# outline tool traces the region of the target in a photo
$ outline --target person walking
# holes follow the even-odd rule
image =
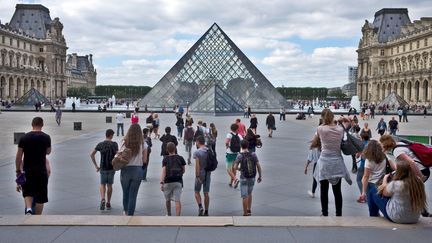
[[[328,196],[329,184],[332,184],[333,193],[335,198],[336,216],[342,216],[342,206],[343,202],[341,189],[342,179],[343,177],[350,186],[352,182],[342,156],[340,146],[344,133],[344,128],[335,124],[333,113],[328,109],[324,109],[321,114],[323,122],[323,124],[317,128],[317,133],[321,141],[322,149],[321,154],[318,160],[314,176],[316,180],[320,182],[320,194],[322,214],[324,216],[328,216]]]
[[[387,129],[387,125],[385,121],[384,122],[384,118],[381,118],[380,121],[377,126],[376,130],[376,132],[377,130],[381,137],[382,136],[383,136],[385,132]]]
[[[167,150],[169,155],[164,158],[162,162],[162,168],[160,186],[161,184],[161,190],[164,194],[167,213],[168,216],[171,216],[171,200],[175,201],[176,216],[181,216],[181,196],[183,184],[183,180],[182,178],[185,171],[185,167],[186,163],[183,157],[176,154],[176,147],[174,143],[170,142],[167,145]]]
[[[143,131],[143,137],[144,141],[147,145],[147,163],[144,163],[143,166],[143,181],[147,181],[147,177],[149,162],[150,155],[151,153],[151,149],[153,144],[152,143],[151,138],[149,135],[149,131],[151,131],[147,128],[144,128]]]
[[[203,136],[197,136],[196,142],[197,150],[194,152],[193,157],[195,161],[195,187],[194,185],[195,198],[198,205],[198,216],[207,216],[210,214],[208,213],[210,201],[209,193],[210,191],[211,173],[205,170],[207,163],[208,149],[205,145],[205,141]],[[202,203],[201,190],[203,191],[204,197],[204,209]]]
[[[427,112],[427,108],[425,105],[423,111],[424,118],[426,118]]]
[[[158,114],[154,114],[152,123],[153,131],[153,132],[155,135],[154,139],[159,139],[160,137],[159,130],[160,122]]]
[[[161,148],[161,153],[160,155],[164,157],[168,156],[169,154],[167,150],[167,144],[170,142],[174,143],[177,148],[178,143],[177,138],[173,135],[171,135],[171,127],[167,126],[165,129],[165,133],[160,139],[161,143],[162,141]],[[175,150],[176,154],[177,154],[177,149]]]
[[[403,122],[409,123],[408,122],[408,117],[407,119],[409,108],[406,106],[404,106],[402,110]]]
[[[153,130],[153,119],[154,121],[153,117],[154,115],[152,111],[149,116],[146,119],[146,126],[149,130],[149,132],[148,136],[151,137],[151,134]]]
[[[114,133],[113,129],[107,129],[105,135],[105,140],[97,144],[90,155],[92,161],[97,173],[100,173],[100,184],[99,188],[101,200],[100,203],[100,210],[105,210],[105,205],[107,210],[111,210],[111,199],[113,190],[112,186],[114,182],[114,178],[115,172],[111,163],[114,157],[118,150],[118,146],[117,142],[112,141]],[[97,152],[100,152],[100,163],[101,164],[97,165],[95,156]]]
[[[315,135],[312,140],[311,143],[309,150],[308,157],[307,155],[307,160],[304,171],[304,174],[307,175],[308,168],[309,164],[313,163],[313,167],[312,174],[313,175],[315,171],[317,162],[320,156],[321,150],[321,144],[318,135]],[[315,178],[313,177],[312,189],[311,191],[307,190],[308,195],[312,198],[314,199],[317,186],[317,182]]]
[[[360,132],[360,136],[361,138],[363,133],[364,134],[366,133],[368,136],[370,140],[372,137],[372,133],[368,126],[368,123],[366,122],[365,121],[364,126],[361,130]]]
[[[230,126],[230,131],[227,135],[225,140],[226,150],[226,167],[227,173],[230,179],[229,186],[230,187],[238,188],[237,187],[240,181],[236,180],[235,171],[233,166],[239,152],[240,152],[241,146],[241,141],[243,138],[238,133],[238,124],[235,123]]]
[[[393,116],[392,118],[388,123],[388,124],[390,135],[396,135],[396,131],[399,131],[399,125],[397,121]]]
[[[258,140],[260,137],[260,135],[256,135],[252,130],[252,129],[248,128],[250,129],[247,129],[246,137],[245,135],[244,139],[247,140],[249,145],[248,150],[250,152],[256,152],[256,148],[258,144]]]
[[[61,125],[62,111],[60,107],[61,106],[57,106],[56,112],[55,115],[56,122],[59,127]]]
[[[257,131],[258,121],[255,113],[253,114],[252,115],[250,121],[250,126],[249,128],[253,130],[256,135]]]
[[[217,129],[216,128],[214,123],[210,123],[210,131],[208,144],[209,148],[210,148],[214,151],[216,151],[216,144],[218,133]]]
[[[19,141],[16,156],[15,164],[16,168],[17,186],[16,188],[17,192],[22,192],[25,204],[25,214],[28,215],[36,214],[38,215],[42,214],[45,203],[48,202],[48,181],[47,160],[46,155],[51,154],[51,140],[50,136],[42,131],[44,124],[42,117],[35,117],[32,121],[32,130],[24,135]],[[35,203],[35,210],[32,209],[32,204]]]
[[[124,114],[119,111],[118,112],[116,116],[117,130],[117,136],[119,136],[119,131],[121,128],[121,133],[123,137],[124,135],[124,122],[125,114]]]
[[[191,157],[192,147],[194,140],[194,136],[195,132],[192,126],[192,124],[190,120],[186,122],[186,129],[184,130],[183,143],[185,145],[185,149],[188,154],[187,162],[189,166],[190,164],[191,166]]]
[[[270,137],[271,138],[273,134],[273,131],[276,130],[275,121],[275,119],[271,112],[270,112],[266,119],[266,124],[268,131],[268,137]]]
[[[185,122],[184,124],[184,119],[182,117],[182,113],[178,113],[176,117],[177,119],[176,124],[175,124],[177,128],[177,136],[179,140],[182,139],[184,126]]]
[[[390,174],[385,175],[383,179],[383,184],[378,189],[372,188],[370,194],[372,195],[370,199],[370,207],[372,207],[374,214],[369,216],[379,217],[378,210],[381,211],[385,218],[394,223],[407,224],[417,223],[422,212],[427,206],[427,199],[424,185],[421,180],[412,169],[409,162],[405,161],[401,161],[397,166],[396,172],[389,183]]]
[[[262,182],[262,169],[257,156],[256,153],[248,151],[249,144],[247,140],[243,139],[241,143],[241,151],[238,155],[234,164],[234,171],[240,170],[240,190],[242,199],[243,211],[243,216],[251,216],[252,194],[255,182],[256,176],[258,174],[257,182],[260,183]]]
[[[402,122],[403,111],[402,107],[399,107],[397,111],[397,113],[399,118],[399,122]]]
[[[238,129],[237,132],[241,137],[245,137],[246,135],[246,126],[242,123],[240,119],[236,119],[236,124],[238,125]]]
[[[142,132],[141,128],[139,124],[132,124],[128,130],[124,139],[122,147],[127,148],[131,150],[132,157],[128,164],[121,169],[120,179],[123,192],[123,205],[124,215],[133,216],[135,211],[137,195],[140,187],[143,176],[143,171],[142,167],[147,161],[147,145],[144,141]]]
[[[138,111],[134,111],[132,115],[131,116],[131,124],[138,124],[139,122],[139,116],[137,112]]]

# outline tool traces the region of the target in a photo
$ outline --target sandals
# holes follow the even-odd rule
[[[236,189],[237,189],[238,186],[240,181],[237,179],[233,182],[233,188]]]

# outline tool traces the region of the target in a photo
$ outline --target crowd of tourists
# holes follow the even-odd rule
[[[321,210],[322,216],[328,216],[328,192],[331,185],[335,200],[335,216],[342,216],[343,200],[341,186],[343,180],[352,185],[351,175],[345,165],[342,153],[352,156],[352,167],[351,172],[357,174],[356,180],[359,190],[358,203],[367,203],[370,217],[382,215],[389,220],[396,223],[416,223],[420,215],[430,216],[427,207],[424,183],[430,176],[429,168],[411,148],[408,142],[395,139],[398,123],[394,117],[387,124],[382,117],[376,129],[381,138],[372,140],[372,131],[366,122],[361,129],[357,116],[342,116],[336,120],[333,113],[328,109],[324,109],[321,114],[320,123],[311,142],[304,173],[307,174],[309,165],[313,163],[313,177],[312,190],[307,193],[313,198],[320,189]],[[139,188],[143,181],[147,181],[147,169],[150,162],[150,154],[156,141],[160,142],[162,167],[160,177],[160,189],[164,195],[167,215],[172,215],[171,202],[175,202],[175,215],[181,215],[181,200],[183,187],[192,183],[184,183],[183,175],[188,167],[194,171],[194,192],[199,216],[209,216],[211,175],[218,165],[216,146],[219,132],[214,123],[208,123],[202,120],[195,121],[190,114],[177,111],[172,125],[176,127],[176,136],[172,134],[171,126],[165,126],[162,136],[159,131],[160,119],[158,113],[150,113],[142,123],[137,112],[131,115],[131,124],[124,135],[124,125],[125,115],[120,112],[116,115],[117,132],[111,129],[106,130],[105,140],[97,144],[91,152],[90,157],[95,169],[100,175],[100,210],[110,210],[115,172],[120,170],[120,180],[123,198],[123,215],[134,215]],[[233,189],[240,187],[244,216],[252,216],[252,194],[255,182],[262,182],[262,168],[255,149],[262,147],[261,137],[257,134],[258,120],[255,114],[244,114],[250,118],[248,127],[238,117],[228,128],[224,128],[227,132],[223,139],[225,148],[225,160],[228,186]],[[25,214],[42,214],[43,206],[48,200],[47,191],[48,178],[51,172],[50,163],[46,157],[51,153],[51,137],[42,131],[43,121],[41,117],[35,117],[32,122],[32,131],[25,134],[19,141],[16,161],[17,191],[22,193],[25,203]],[[276,122],[273,114],[268,113],[265,123],[269,138],[273,137],[273,133],[276,129]],[[353,143],[359,141],[355,146],[356,150],[348,154],[344,152],[341,144]],[[124,137],[119,144],[112,139],[115,135]],[[178,149],[184,149],[187,154],[186,158],[178,154]],[[96,161],[96,153],[100,153],[100,163]]]

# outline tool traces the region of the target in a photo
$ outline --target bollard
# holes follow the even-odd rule
[[[73,125],[74,123],[73,129],[76,130],[82,130],[82,122],[74,122]]]
[[[131,118],[131,112],[126,112],[126,118]]]
[[[14,132],[14,144],[19,144],[20,139],[26,134],[23,132]]]
[[[112,123],[112,117],[111,116],[107,116],[106,119],[106,123]]]

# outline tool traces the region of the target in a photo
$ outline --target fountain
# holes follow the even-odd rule
[[[357,96],[353,96],[351,99],[350,105],[353,109],[354,107],[358,112],[360,109],[360,104],[359,97]]]
[[[114,95],[112,95],[111,100],[112,104],[111,108],[113,108],[116,104],[116,99]]]

